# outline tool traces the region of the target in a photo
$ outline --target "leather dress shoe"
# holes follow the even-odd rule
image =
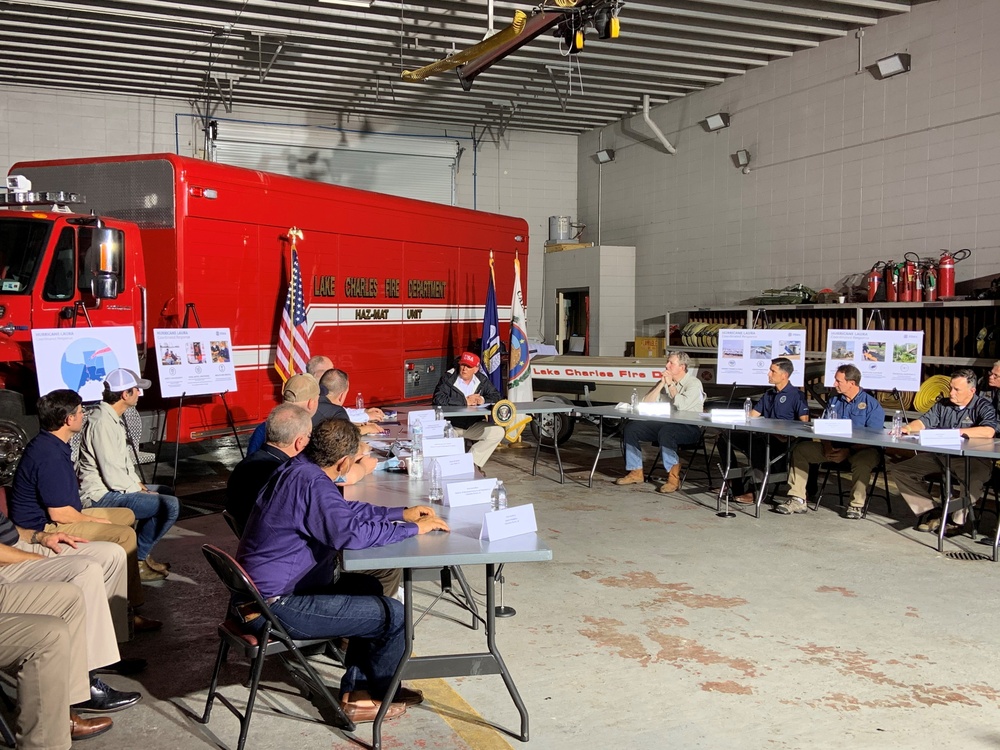
[[[421,704],[425,698],[422,691],[415,689],[405,687],[401,685],[397,690],[392,702],[395,704],[402,704],[406,706],[413,706]]]
[[[140,673],[146,669],[147,665],[147,660],[140,658],[125,658],[117,662],[92,670],[92,674],[115,674],[123,676],[127,676]]]
[[[132,629],[134,633],[154,632],[161,629],[163,625],[162,621],[136,614],[133,616],[133,625]]]
[[[155,571],[161,572],[165,574],[168,574],[171,568],[170,563],[162,563],[153,559],[151,555],[147,555],[145,561],[148,567]]]
[[[147,561],[143,560],[139,560],[138,567],[141,581],[146,582],[157,581],[166,579],[168,574],[154,569],[148,565]]]
[[[141,700],[142,694],[138,692],[126,692],[113,689],[97,677],[91,678],[90,691],[91,698],[86,702],[75,704],[71,707],[74,711],[82,713],[109,713],[119,711],[134,705]]]
[[[374,721],[381,705],[380,701],[367,699],[359,702],[351,701],[341,701],[341,708],[349,719],[355,723],[366,723]],[[394,702],[390,706],[385,716],[386,720],[394,719],[405,713],[407,704]]]
[[[102,716],[89,719],[85,719],[71,712],[70,717],[71,740],[75,741],[87,739],[97,736],[106,732],[112,728],[113,722],[110,717]]]
[[[746,505],[751,505],[755,504],[756,500],[754,493],[744,493],[733,498],[735,503]]]

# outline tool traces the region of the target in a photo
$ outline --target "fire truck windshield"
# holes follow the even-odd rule
[[[30,290],[40,264],[53,224],[51,220],[2,216],[0,220],[0,294],[27,294]]]

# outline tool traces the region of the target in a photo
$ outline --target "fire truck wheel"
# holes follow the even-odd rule
[[[555,414],[535,414],[528,426],[535,441],[542,439],[547,443],[551,444],[552,436],[555,435],[560,446],[566,443],[572,435],[576,420],[568,414],[553,413]],[[548,402],[571,405],[571,401],[555,396],[542,396],[535,400],[539,402]]]

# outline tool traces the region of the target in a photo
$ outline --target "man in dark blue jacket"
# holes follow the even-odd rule
[[[433,405],[440,406],[478,407],[495,403],[503,398],[487,376],[479,370],[480,358],[472,352],[464,352],[459,358],[457,368],[449,369],[441,378],[434,392]],[[456,435],[475,442],[470,451],[475,465],[481,469],[505,436],[505,431],[501,426],[489,424],[486,420],[487,413],[484,409],[483,417],[457,417],[450,420],[456,431]]]

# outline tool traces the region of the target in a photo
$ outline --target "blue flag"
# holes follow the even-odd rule
[[[481,346],[481,365],[485,373],[499,392],[503,393],[500,366],[501,362],[500,351],[499,322],[495,290],[493,267],[493,258],[491,252],[490,263],[490,275],[486,302],[484,313]]]

